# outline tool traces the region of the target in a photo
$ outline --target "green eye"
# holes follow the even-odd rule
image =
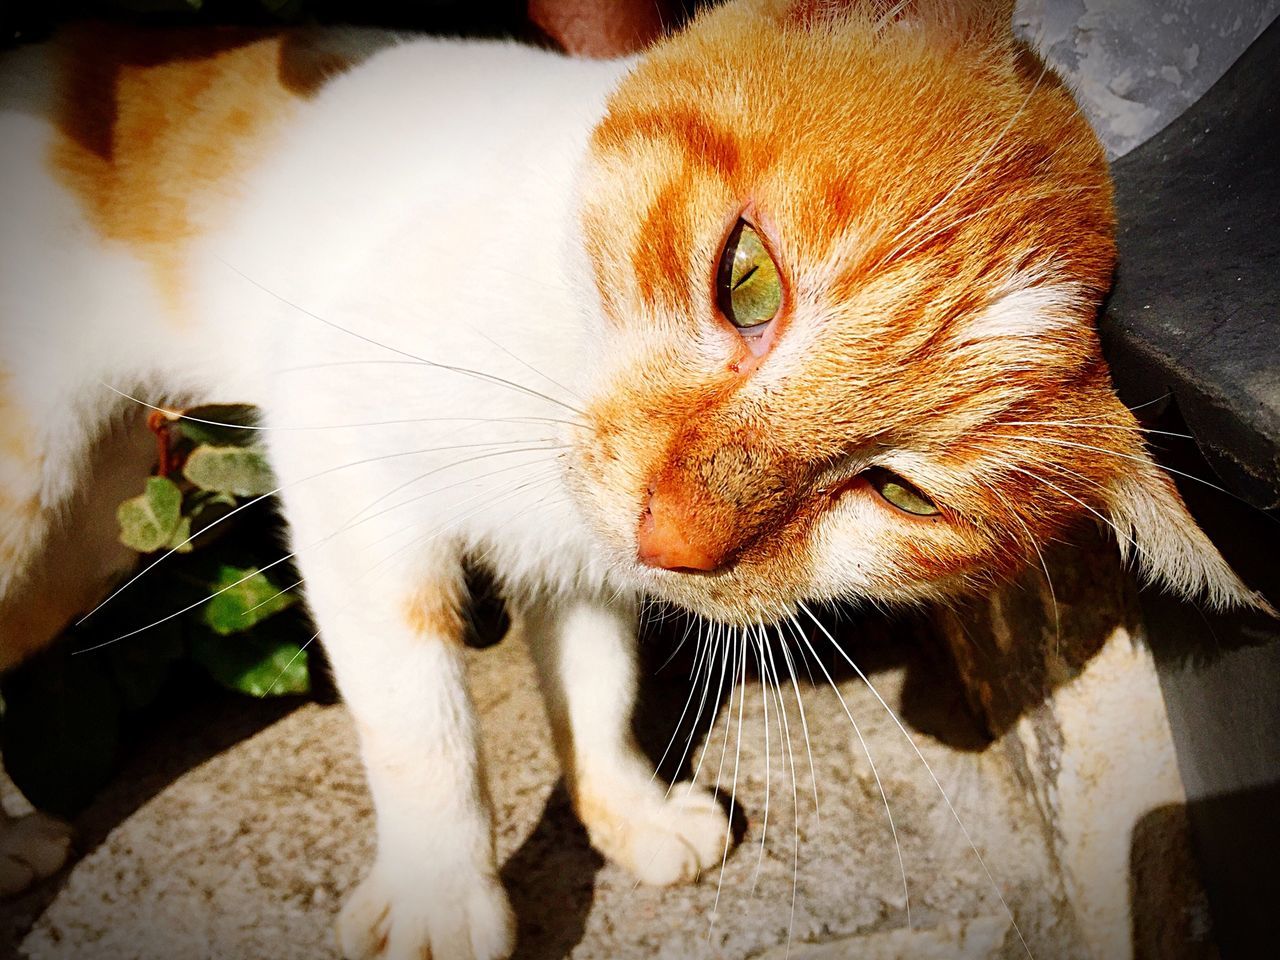
[[[729,236],[722,253],[717,276],[717,302],[724,316],[742,332],[763,326],[774,318],[780,307],[782,296],[782,286],[777,267],[756,230],[745,221],[740,219]]]
[[[929,497],[913,485],[899,476],[882,468],[871,468],[865,474],[869,482],[884,500],[893,506],[909,514],[920,516],[936,516],[940,511]]]

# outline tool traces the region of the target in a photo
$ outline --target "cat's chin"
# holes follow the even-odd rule
[[[632,580],[639,592],[678,607],[703,619],[735,627],[752,627],[769,626],[798,616],[803,597],[784,595],[777,591],[762,591],[748,582],[749,578],[736,574],[732,569],[708,573],[658,570],[636,567],[630,571]]]

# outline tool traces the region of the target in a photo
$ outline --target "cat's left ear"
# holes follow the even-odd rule
[[[1258,593],[1245,586],[1192,517],[1170,477],[1146,454],[1126,460],[1124,469],[1107,485],[1110,515],[1123,557],[1132,564],[1144,581],[1158,584],[1185,598],[1200,599],[1215,608],[1251,608],[1277,616],[1275,609]]]
[[[944,23],[972,33],[982,33],[997,37],[1011,35],[1014,0],[763,0],[763,5],[790,23],[809,25],[833,20],[856,13],[866,16],[878,24]]]

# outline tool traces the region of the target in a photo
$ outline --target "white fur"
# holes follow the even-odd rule
[[[995,296],[989,306],[964,323],[961,333],[963,340],[976,341],[1016,338],[1028,341],[1027,349],[1043,351],[1043,344],[1056,334],[1078,330],[1081,305],[1086,299],[1077,287],[1071,284],[1042,282],[1033,274],[1024,274]]]
[[[0,351],[7,402],[31,416],[36,451],[28,466],[0,459],[5,490],[38,498],[41,514],[23,526],[0,516],[0,547],[18,550],[17,568],[26,566],[73,501],[96,443],[126,403],[115,389],[157,404],[250,401],[265,411],[268,446],[311,607],[358,729],[378,817],[378,859],[339,919],[339,939],[348,956],[492,960],[512,949],[513,925],[494,859],[489,813],[459,649],[447,630],[413,614],[416,598],[455,587],[464,555],[493,566],[531,635],[565,772],[594,843],[645,880],[666,883],[692,879],[716,863],[730,837],[723,811],[709,795],[682,787],[666,795],[630,738],[635,608],[640,590],[682,574],[640,570],[634,562],[635,498],[614,495],[607,522],[589,526],[574,501],[565,450],[574,434],[581,395],[628,361],[627,350],[659,343],[680,363],[722,364],[723,342],[674,343],[673,327],[605,345],[592,316],[575,213],[575,180],[590,131],[626,64],[576,61],[517,46],[420,40],[379,52],[299,106],[266,159],[222,199],[227,218],[188,251],[183,322],[176,322],[134,251],[102,240],[44,167],[50,139],[48,65],[39,49],[10,55],[0,69]],[[890,514],[851,497],[827,513],[811,539],[810,595],[910,599],[920,585],[886,581],[875,546]],[[1071,290],[1016,289],[968,327],[975,339],[1050,334]],[[744,398],[811,361],[807,334],[779,342],[766,374],[743,386]],[[1184,531],[1164,572],[1181,585],[1206,575],[1187,558],[1209,547]],[[1131,499],[1120,523],[1149,539],[1161,505]],[[16,578],[0,574],[0,604],[13,601]],[[756,616],[745,593],[725,615]]]
[[[103,242],[48,173],[47,66],[40,50],[9,56],[0,79],[0,210],[0,342],[14,400],[41,425],[39,475],[14,479],[38,486],[44,517],[56,513],[74,492],[89,450],[124,402],[110,387],[158,404],[237,399],[263,407],[267,441],[312,609],[360,734],[378,816],[378,860],[340,917],[340,939],[349,956],[373,955],[384,940],[391,958],[495,958],[510,953],[514,927],[494,863],[490,824],[459,651],[453,639],[416,633],[406,613],[421,585],[455,583],[461,554],[484,556],[545,639],[551,702],[578,794],[605,797],[588,826],[604,848],[658,883],[690,879],[714,862],[726,834],[724,815],[707,795],[682,791],[669,803],[629,737],[635,593],[612,582],[562,485],[559,456],[578,402],[567,385],[579,380],[583,312],[573,294],[573,183],[588,133],[625,64],[575,61],[518,46],[422,41],[404,43],[374,56],[303,105],[269,157],[226,201],[236,213],[191,252],[186,322],[176,324],[131,250]],[[612,679],[607,697],[582,661]],[[482,370],[474,377],[440,365]]]

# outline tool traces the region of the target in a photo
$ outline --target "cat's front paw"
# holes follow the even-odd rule
[[[412,869],[399,869],[380,861],[351,895],[339,915],[336,928],[340,951],[346,960],[506,960],[514,948],[515,922],[505,893],[497,877],[481,875],[468,866],[454,871],[442,870],[426,876]]]
[[[642,882],[661,886],[695,881],[704,871],[720,865],[732,839],[725,811],[711,792],[684,782],[665,791],[660,784],[647,780],[642,784],[631,784],[629,789],[617,787],[609,791],[584,790],[579,795],[578,810],[595,847],[607,857],[625,867]]]
[[[72,831],[69,825],[45,814],[37,812],[19,818],[7,819],[0,812],[0,897],[12,897],[24,892],[35,883],[56,873],[70,856]]]

